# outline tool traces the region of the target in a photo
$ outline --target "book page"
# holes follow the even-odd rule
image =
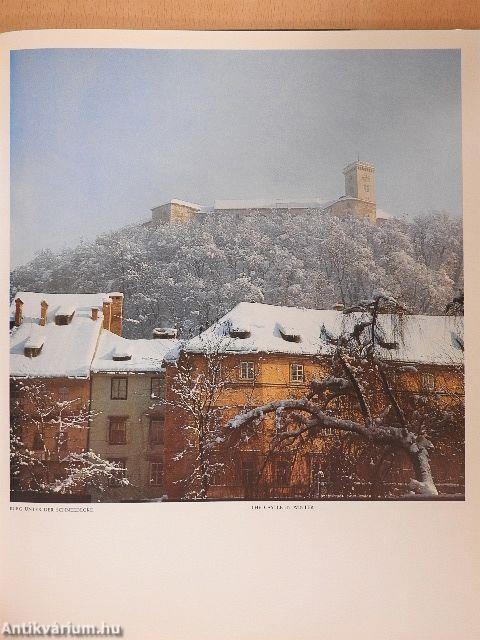
[[[2,212],[5,232],[1,257],[4,325],[2,403],[4,422],[1,463],[2,634],[121,636],[128,638],[288,638],[473,639],[479,634],[478,473],[476,295],[479,196],[475,176],[479,161],[479,38],[477,32],[180,32],[74,30],[20,32],[1,35]]]

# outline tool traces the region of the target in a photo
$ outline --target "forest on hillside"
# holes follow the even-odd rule
[[[463,285],[462,222],[443,212],[433,212],[410,221],[387,220],[376,226],[358,218],[326,216],[313,212],[292,215],[282,211],[269,215],[252,214],[234,218],[227,215],[207,217],[201,224],[193,222],[155,228],[146,225],[132,226],[99,236],[96,240],[61,252],[43,251],[27,264],[14,269],[11,274],[11,295],[21,290],[64,293],[73,292],[121,291],[125,294],[124,335],[128,337],[150,337],[154,326],[176,326],[183,336],[191,335],[206,327],[241,301],[330,309],[334,303],[351,304],[380,290],[392,295],[414,314],[442,314],[446,305]]]

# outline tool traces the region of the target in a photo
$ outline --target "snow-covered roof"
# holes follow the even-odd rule
[[[173,359],[179,347],[179,341],[175,339],[127,339],[105,330],[101,334],[95,356],[92,363],[92,372],[141,372],[158,371],[162,369],[164,360],[167,356],[169,360]],[[130,355],[130,359],[123,360],[119,359]]]
[[[91,320],[91,307],[101,307],[106,293],[88,294],[51,294],[28,292],[18,292],[11,305],[11,317],[15,316],[15,299],[20,298],[23,302],[23,319],[21,325],[12,330],[10,341],[10,375],[14,377],[69,377],[88,378],[96,345],[103,321],[103,315],[99,311],[97,320]],[[70,324],[56,325],[54,321],[55,315],[62,313],[66,309],[75,312]],[[48,302],[47,321],[44,327],[39,326],[42,299]],[[25,347],[39,347],[43,345],[41,352],[35,357],[25,356]]]
[[[281,209],[301,209],[316,208],[323,209],[331,203],[321,199],[311,199],[257,199],[235,200],[215,200],[214,208],[222,210],[237,209],[272,209],[276,208]]]
[[[201,209],[203,205],[202,205],[195,203],[190,202],[177,199],[173,199],[169,202],[172,204],[175,204],[194,209]]]
[[[48,304],[47,317],[47,322],[53,321],[55,316],[62,313],[64,308],[77,310],[77,314],[86,311],[90,312],[92,307],[102,308],[102,304],[104,300],[110,300],[107,293],[77,294],[52,294],[20,291],[14,297],[10,306],[10,317],[13,319],[15,315],[15,299],[20,298],[24,303],[22,309],[24,319],[34,320],[41,318],[41,302],[44,301]]]
[[[204,332],[188,341],[184,346],[185,351],[200,353],[212,348],[231,353],[277,353],[305,355],[330,354],[333,348],[323,334],[322,327],[332,336],[338,336],[361,317],[361,313],[344,314],[340,311],[330,310],[320,310],[242,302]],[[398,316],[381,314],[380,321],[387,342],[398,342],[398,348],[393,350],[380,349],[379,356],[397,361],[439,364],[459,364],[463,362],[463,353],[452,336],[463,334],[463,318],[442,316],[403,315],[399,324]],[[231,337],[229,331],[231,326],[241,326],[249,331],[248,337],[241,338]],[[282,329],[286,327],[301,338],[298,342],[286,340],[282,335]]]
[[[42,348],[45,341],[45,332],[43,328],[38,325],[31,324],[29,332],[29,335],[25,342],[24,346],[25,348],[38,349]]]
[[[56,312],[57,317],[58,316],[71,316],[75,311],[75,307],[73,304],[69,303],[70,304],[63,304],[59,306]]]

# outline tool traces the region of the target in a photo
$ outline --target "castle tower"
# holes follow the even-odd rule
[[[356,161],[344,167],[343,172],[345,179],[345,195],[366,202],[375,204],[376,200],[375,185],[375,168],[371,163],[360,161]]]

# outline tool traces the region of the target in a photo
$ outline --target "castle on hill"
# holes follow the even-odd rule
[[[260,213],[267,214],[275,211],[295,213],[309,212],[339,215],[352,214],[361,218],[368,219],[373,225],[384,218],[377,214],[375,182],[375,167],[371,163],[358,160],[347,165],[343,170],[345,181],[345,194],[333,201],[325,202],[318,199],[284,201],[268,200],[216,200],[212,207],[176,199],[153,208],[151,222],[147,223],[156,226],[178,222],[184,222],[194,219],[200,219],[210,214],[230,214],[239,215],[247,213]]]

